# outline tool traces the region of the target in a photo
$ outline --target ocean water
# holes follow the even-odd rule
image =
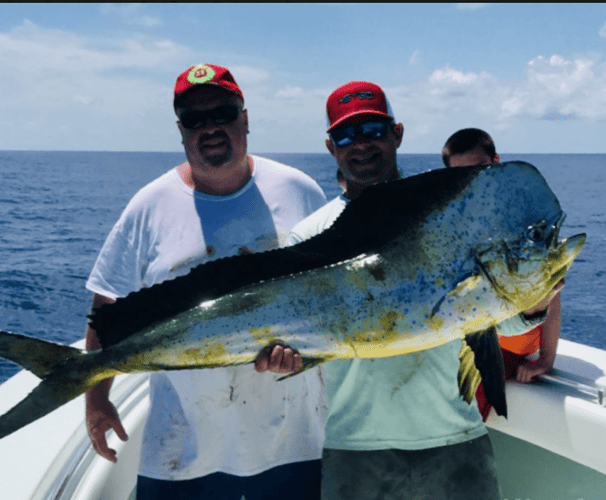
[[[182,153],[43,152],[0,152],[0,329],[16,332],[64,343],[71,343],[83,337],[91,296],[84,285],[106,236],[128,201],[138,189],[185,159]],[[587,244],[567,276],[567,284],[562,293],[562,338],[606,349],[606,204],[603,199],[606,189],[606,155],[562,154],[503,154],[502,161],[523,160],[534,164],[546,178],[568,216],[561,232],[563,237],[586,231],[588,237]],[[334,161],[329,154],[259,154],[301,169],[316,179],[330,199],[338,194]],[[439,155],[398,155],[398,163],[405,176],[443,167]],[[0,359],[0,382],[18,371],[18,366]]]

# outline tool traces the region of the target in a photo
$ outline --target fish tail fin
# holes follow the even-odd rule
[[[295,373],[288,374],[276,380],[281,381],[292,377],[314,368],[322,364],[328,360],[323,358],[302,357],[303,368]]]
[[[14,362],[43,379],[41,383],[26,397],[7,412],[0,417],[0,439],[14,432],[51,412],[84,392],[89,388],[89,380],[81,375],[82,371],[78,369],[87,355],[78,349],[18,334],[0,331],[0,356]]]
[[[482,380],[487,401],[495,410],[498,415],[507,417],[507,407],[505,389],[505,375],[503,359],[496,329],[492,327],[486,330],[467,335],[464,340],[465,344],[459,355],[461,362],[459,370],[459,385],[461,394],[468,403],[472,400],[480,380]],[[472,357],[470,351],[474,352]]]
[[[81,354],[81,350],[72,347],[14,333],[0,331],[0,356],[19,365],[42,379],[46,377],[53,371],[55,367],[71,358]]]
[[[69,401],[75,398],[87,390],[88,386],[82,381],[75,383],[71,379],[68,381],[59,370],[45,379],[25,398],[7,412],[0,417],[0,439],[45,416]]]

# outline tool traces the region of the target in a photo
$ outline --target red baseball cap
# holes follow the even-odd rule
[[[392,110],[386,97],[382,89],[374,83],[362,81],[351,81],[334,90],[329,96],[327,100],[326,106],[329,125],[327,132],[355,117],[372,116],[376,116],[389,119],[394,119]]]
[[[188,68],[178,76],[174,90],[174,106],[176,109],[178,99],[182,97],[184,93],[199,85],[213,85],[221,87],[227,91],[235,94],[244,99],[242,92],[232,75],[228,69],[214,64],[198,64]]]

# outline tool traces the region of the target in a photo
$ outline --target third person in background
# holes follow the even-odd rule
[[[515,377],[518,382],[527,383],[537,376],[547,372],[552,369],[555,359],[560,330],[561,300],[559,293],[550,300],[547,315],[545,321],[525,334],[511,337],[500,336],[500,343],[504,361],[506,379]],[[500,159],[491,136],[483,130],[475,128],[467,128],[455,132],[446,142],[442,150],[442,157],[445,167],[486,166],[499,163]],[[484,420],[488,417],[491,407],[486,400],[482,383],[480,384],[476,396],[479,408]],[[538,351],[538,359],[532,361],[526,357]],[[536,308],[524,313],[527,317],[535,313]],[[546,303],[542,302],[540,306],[540,310],[544,309]]]

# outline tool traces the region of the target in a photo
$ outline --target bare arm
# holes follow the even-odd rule
[[[553,367],[555,360],[560,331],[561,317],[561,298],[559,293],[549,302],[549,309],[545,320],[542,325],[543,329],[540,341],[539,358],[535,361],[527,361],[518,367],[516,377],[517,382],[528,383],[533,378],[547,372]]]
[[[561,290],[565,283],[564,278],[557,283],[546,297],[538,304],[532,308],[523,312],[516,316],[504,321],[496,326],[498,334],[505,337],[515,336],[523,334],[542,324],[547,320],[547,316],[549,312],[548,306],[552,306],[552,300]]]
[[[116,451],[108,447],[105,433],[112,428],[124,442],[128,437],[114,405],[109,401],[109,394],[114,378],[104,380],[95,387],[86,392],[86,420],[87,428],[95,450],[98,454],[113,462],[117,462]],[[96,332],[87,324],[86,339],[86,350],[93,350],[101,348]],[[92,310],[106,303],[113,303],[113,300],[95,293],[92,304]]]

